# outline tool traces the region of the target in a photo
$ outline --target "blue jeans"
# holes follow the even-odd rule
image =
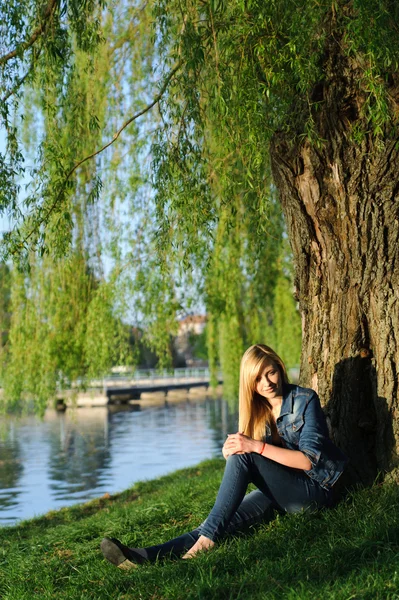
[[[286,467],[256,453],[232,454],[227,460],[224,474],[215,503],[206,520],[196,529],[163,544],[145,548],[148,559],[152,560],[167,555],[180,556],[194,545],[201,534],[215,542],[225,535],[240,532],[253,525],[271,520],[275,511],[283,513],[293,513],[303,510],[312,511],[332,505],[332,492],[323,488],[309,477],[303,471]],[[254,483],[259,489],[245,495],[249,483]]]

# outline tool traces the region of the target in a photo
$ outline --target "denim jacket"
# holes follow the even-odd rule
[[[328,489],[332,487],[344,470],[347,460],[345,456],[333,443],[329,438],[328,430],[325,416],[320,404],[318,396],[314,390],[290,384],[285,384],[283,390],[283,400],[280,414],[276,422],[278,433],[284,446],[289,449],[298,450],[304,453],[311,460],[312,468],[308,471],[304,471],[307,475],[319,483],[323,488]],[[266,428],[266,442],[273,444],[270,427]]]

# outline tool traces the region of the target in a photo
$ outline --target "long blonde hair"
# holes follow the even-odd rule
[[[263,344],[256,344],[247,349],[242,358],[240,370],[239,403],[239,431],[257,440],[262,440],[265,436],[266,424],[273,428],[274,422],[272,418],[271,407],[267,400],[259,395],[256,391],[256,381],[266,367],[271,364],[275,365],[280,372],[283,383],[288,383],[288,378],[286,369],[282,360],[273,349]]]

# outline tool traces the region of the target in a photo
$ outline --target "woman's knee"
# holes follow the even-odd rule
[[[226,462],[235,463],[242,463],[240,462],[247,463],[249,459],[250,461],[251,455],[253,453],[243,453],[237,454],[239,453],[235,454],[231,454],[226,460]]]

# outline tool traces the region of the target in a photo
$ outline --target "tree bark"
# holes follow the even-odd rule
[[[371,133],[365,133],[357,143],[353,138],[354,123],[368,130],[361,116],[361,108],[367,98],[360,90],[358,68],[354,60],[339,55],[338,44],[329,53],[325,66],[326,82],[315,91],[320,108],[317,114],[316,126],[323,141],[321,145],[311,144],[309,140],[293,142],[283,133],[276,133],[271,147],[272,169],[285,215],[296,267],[296,285],[303,326],[303,339],[300,382],[317,390],[327,413],[333,439],[350,458],[349,473],[352,480],[370,485],[380,471],[387,471],[398,464],[399,444],[399,404],[398,393],[399,335],[399,141],[387,132],[384,140],[376,140]],[[398,90],[392,80],[391,98],[398,98]]]

